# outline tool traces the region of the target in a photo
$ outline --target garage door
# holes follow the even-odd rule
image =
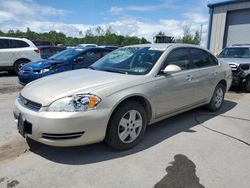
[[[227,17],[225,34],[224,41],[224,47],[227,46],[229,46],[233,44],[250,44],[250,9],[245,9],[247,10],[243,10],[228,12]]]

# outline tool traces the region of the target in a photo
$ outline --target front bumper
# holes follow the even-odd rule
[[[37,141],[48,145],[57,146],[74,146],[83,145],[100,142],[104,140],[109,117],[109,109],[100,109],[83,112],[78,112],[74,113],[70,112],[45,112],[41,110],[37,112],[29,109],[21,105],[17,99],[15,102],[14,116],[17,121],[18,116],[19,118],[20,113],[25,120],[25,136]]]

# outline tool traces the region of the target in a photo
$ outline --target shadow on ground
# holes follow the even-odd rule
[[[156,184],[155,184],[154,188],[179,188],[183,187],[194,188],[205,188],[204,186],[200,184],[199,179],[196,174],[196,165],[189,159],[184,155],[180,154],[174,156],[174,161],[169,163],[171,165],[166,168],[166,170],[167,174]]]
[[[16,75],[12,73],[10,73],[6,71],[0,71],[0,77],[16,77]]]
[[[171,118],[165,120],[148,127],[144,138],[140,144],[133,148],[129,150],[123,151],[116,151],[112,149],[104,143],[101,143],[78,147],[68,147],[64,148],[47,146],[40,144],[29,139],[27,141],[30,147],[30,151],[39,155],[47,159],[58,163],[74,165],[79,165],[84,164],[95,163],[103,161],[110,160],[121,157],[145,150],[179,133],[183,132],[187,132],[191,134],[196,131],[190,129],[198,124],[194,119],[197,114],[204,113],[209,113],[201,107],[197,109],[193,110]],[[224,104],[219,112],[215,113],[210,113],[214,115],[214,116],[205,117],[203,121],[206,121],[213,118],[217,115],[224,113],[230,110],[235,107],[237,103],[230,101],[225,100]]]

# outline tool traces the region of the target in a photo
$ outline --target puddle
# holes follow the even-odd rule
[[[196,167],[194,163],[184,155],[180,154],[174,156],[174,161],[169,163],[172,164],[166,168],[167,175],[166,175],[156,184],[155,184],[154,188],[180,188],[184,187],[193,188],[205,188],[204,186],[199,183],[199,179],[196,174]]]

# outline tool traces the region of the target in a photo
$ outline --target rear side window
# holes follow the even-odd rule
[[[9,40],[7,39],[0,39],[0,49],[5,49],[9,48]]]
[[[167,58],[162,68],[163,70],[167,65],[171,65],[170,64],[179,66],[182,70],[186,70],[190,68],[190,63],[188,51],[186,48],[182,48],[184,49],[177,49],[171,52],[170,53]]]
[[[210,59],[211,57],[211,55],[207,52],[203,50],[199,49],[190,49],[190,53],[193,61],[193,66],[197,68],[208,67],[206,66],[211,66],[215,65],[216,62],[214,62]]]
[[[29,47],[29,46],[26,42],[19,40],[9,40],[10,48],[18,48]]]

